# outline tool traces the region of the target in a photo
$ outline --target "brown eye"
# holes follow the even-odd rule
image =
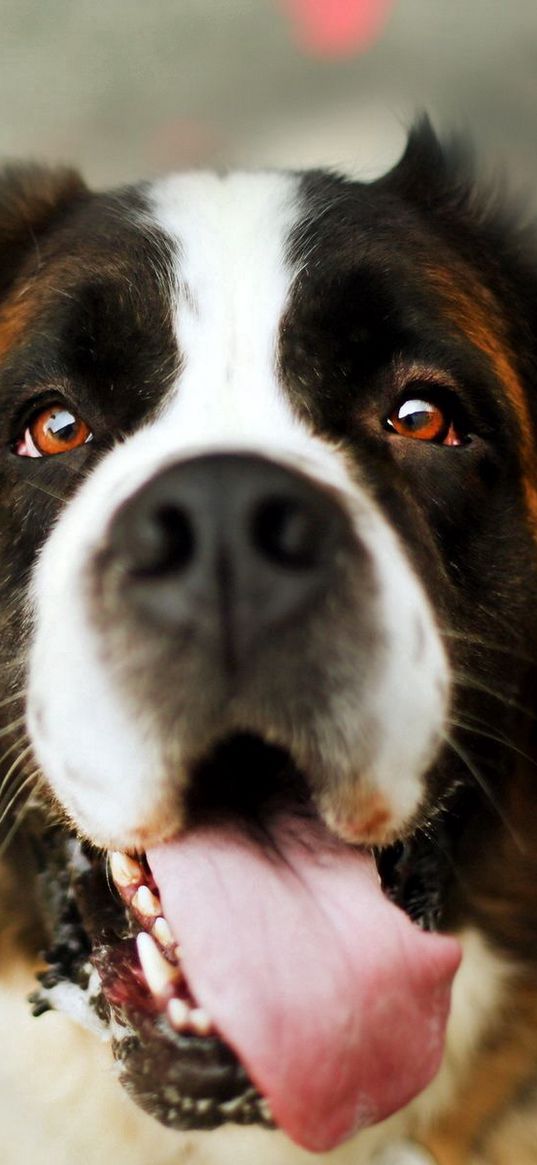
[[[413,439],[451,446],[461,445],[463,440],[456,427],[449,409],[442,406],[430,400],[409,397],[390,414],[387,421],[387,427],[401,436]]]
[[[44,408],[35,414],[25,430],[23,438],[15,444],[14,450],[17,455],[36,458],[64,453],[74,449],[90,441],[92,437],[91,430],[84,420],[64,405],[58,403]]]

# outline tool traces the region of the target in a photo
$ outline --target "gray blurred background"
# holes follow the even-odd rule
[[[532,187],[537,173],[537,0],[398,0],[380,39],[368,51],[337,59],[320,59],[298,50],[278,0],[72,0],[0,0],[0,155],[75,161],[93,184],[107,184],[192,165],[303,166],[325,162],[371,178],[397,157],[414,111],[428,108],[440,126],[469,126],[486,156],[503,159],[515,176],[515,185]]]

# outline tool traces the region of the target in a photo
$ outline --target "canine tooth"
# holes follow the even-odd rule
[[[178,970],[170,965],[161,953],[153,938],[145,932],[139,932],[136,941],[140,963],[150,990],[155,997],[162,1000],[169,996],[178,978]]]
[[[172,1026],[178,1031],[182,1030],[187,1026],[191,1013],[190,1009],[184,1001],[177,998],[171,998],[167,1006],[167,1012],[168,1018]]]
[[[170,928],[166,920],[161,916],[156,918],[152,928],[152,933],[162,947],[174,947],[175,941]]]
[[[139,882],[142,876],[142,869],[138,862],[131,858],[126,854],[120,851],[113,851],[110,856],[110,868],[113,879],[119,887],[127,887]]]
[[[266,1098],[262,1097],[258,1101],[258,1105],[257,1105],[259,1113],[262,1119],[268,1122],[272,1122],[273,1120],[272,1112],[269,1103]]]
[[[203,1008],[193,1008],[190,1013],[189,1017],[189,1021],[195,1032],[199,1035],[208,1035],[212,1028],[212,1022],[209,1016]]]
[[[152,918],[158,917],[161,913],[162,908],[159,900],[152,892],[147,885],[143,884],[137,889],[131,901],[131,906],[135,908],[140,914]]]

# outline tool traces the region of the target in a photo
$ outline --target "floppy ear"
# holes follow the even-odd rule
[[[0,295],[6,291],[15,276],[25,254],[38,246],[39,238],[69,207],[89,194],[81,177],[73,169],[61,167],[51,168],[34,164],[11,164],[0,170]]]

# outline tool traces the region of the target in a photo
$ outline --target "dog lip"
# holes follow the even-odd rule
[[[38,877],[43,916],[50,938],[46,969],[38,973],[38,988],[30,996],[34,1016],[51,1009],[69,1012],[75,1020],[111,1040],[113,1054],[119,1066],[119,1080],[139,1106],[162,1123],[177,1130],[210,1129],[227,1122],[272,1125],[268,1104],[254,1087],[232,1050],[220,1039],[207,1015],[192,995],[180,971],[180,954],[163,915],[143,914],[144,905],[155,907],[155,883],[149,883],[145,861],[120,852],[109,853],[107,858],[60,826],[45,828],[41,819],[29,822],[41,871]],[[153,958],[157,949],[171,970],[175,993],[168,995],[154,979],[155,993],[151,992],[138,957],[135,936],[145,929]]]
[[[189,766],[189,785],[185,799],[185,820],[189,828],[215,820],[241,819],[253,830],[265,831],[266,824],[279,806],[294,806],[298,812],[317,814],[313,802],[312,788],[306,771],[295,758],[292,748],[282,741],[268,740],[263,734],[247,729],[240,729],[215,740],[209,750],[204,750]],[[152,842],[166,840],[160,837]]]

